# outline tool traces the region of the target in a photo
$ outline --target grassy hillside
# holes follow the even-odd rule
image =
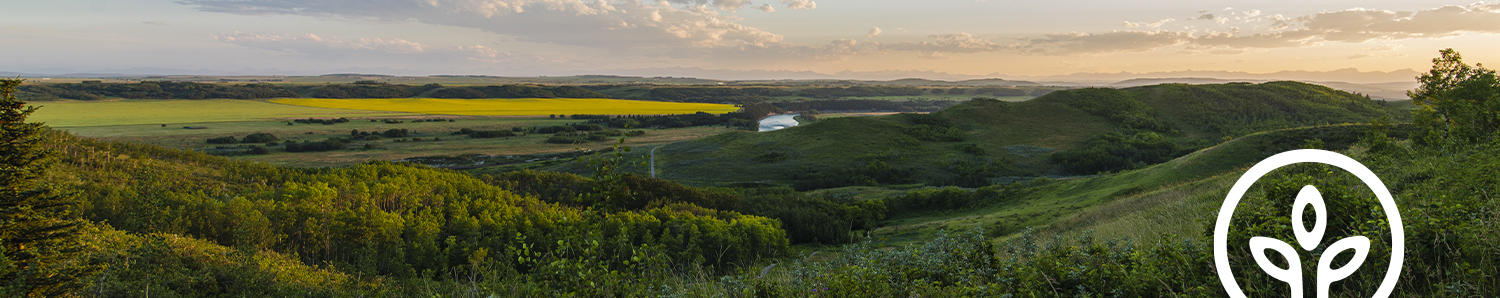
[[[1152,136],[1162,138],[1167,146],[1157,161],[1133,161],[1136,167],[1156,163],[1253,132],[1304,126],[1367,122],[1381,117],[1400,122],[1410,118],[1404,109],[1389,104],[1321,86],[1294,82],[1272,82],[1260,84],[1237,83],[1210,85],[1171,84],[1120,89],[1095,88],[1059,91],[1025,102],[973,100],[933,114],[937,118],[906,115],[828,119],[783,130],[760,133],[738,132],[661,147],[657,157],[659,175],[664,178],[700,183],[772,182],[793,183],[836,176],[867,177],[879,184],[926,183],[930,185],[966,185],[965,181],[977,182],[976,174],[987,178],[1009,176],[1063,176],[1093,173],[1069,171],[1055,164],[1052,154],[1083,148],[1113,153],[1130,150],[1099,139],[1115,133],[1125,138]],[[880,181],[880,170],[912,175],[913,179]],[[814,187],[873,184],[863,179]],[[940,137],[948,126],[963,131],[957,137]],[[828,169],[856,169],[837,172]]]

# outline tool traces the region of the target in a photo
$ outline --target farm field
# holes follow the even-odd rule
[[[601,149],[609,147],[614,142],[595,142],[579,144],[555,144],[545,142],[551,134],[535,134],[504,138],[471,138],[451,133],[465,128],[476,130],[508,130],[514,127],[550,126],[582,122],[574,119],[554,119],[543,118],[458,118],[453,121],[388,123],[359,120],[333,125],[303,124],[288,125],[281,121],[254,121],[207,123],[184,123],[188,125],[207,127],[203,129],[183,129],[180,124],[164,127],[154,124],[138,125],[84,126],[56,128],[81,136],[109,140],[151,144],[180,149],[210,151],[224,147],[242,151],[241,147],[255,144],[214,145],[206,143],[206,139],[229,136],[241,138],[252,133],[267,133],[277,136],[281,141],[314,142],[339,137],[349,137],[351,131],[381,132],[390,129],[407,129],[411,135],[405,138],[388,138],[350,143],[348,149],[323,152],[290,153],[277,150],[265,155],[232,155],[230,158],[290,166],[321,167],[351,165],[370,160],[396,160],[413,157],[446,155],[451,156],[473,154],[496,155],[513,155],[564,152],[579,149]],[[690,127],[670,129],[644,129],[646,135],[627,138],[626,145],[660,144],[700,138],[732,130],[724,127]],[[375,149],[362,149],[365,144],[372,144]]]
[[[41,108],[31,116],[34,121],[44,122],[54,128],[92,126],[143,125],[225,122],[236,122],[275,119],[310,118],[412,116],[416,114],[397,112],[338,109],[278,104],[257,100],[224,100],[121,100],[105,102],[63,101],[32,103]]]
[[[718,114],[731,112],[740,109],[732,105],[696,103],[682,103],[603,99],[557,98],[481,99],[396,98],[390,99],[344,99],[299,98],[295,99],[274,99],[269,102],[291,105],[311,107],[447,115],[492,116],[598,114],[618,115],[625,114],[641,115],[662,114],[689,114],[699,112]]]

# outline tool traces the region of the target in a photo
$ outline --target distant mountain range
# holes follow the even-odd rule
[[[513,77],[620,76],[695,78],[713,80],[765,83],[805,83],[866,85],[871,84],[924,86],[1088,86],[1127,87],[1168,83],[1200,84],[1234,82],[1261,82],[1285,80],[1310,82],[1384,99],[1407,99],[1405,91],[1416,87],[1414,78],[1421,73],[1410,69],[1387,71],[1361,71],[1351,68],[1328,71],[1284,71],[1269,73],[1256,73],[1225,71],[1199,71],[1195,70],[1136,73],[1125,72],[1111,73],[1081,73],[1047,76],[1015,76],[996,73],[980,75],[956,74],[926,70],[843,71],[832,73],[780,70],[731,70],[690,67],[668,67],[587,71],[496,69],[459,71],[459,75],[466,73],[484,73],[488,75]],[[363,73],[408,76],[450,75],[439,71],[384,68],[351,68],[320,71],[287,71],[271,69],[212,70],[208,69],[131,68],[82,71],[59,69],[28,70],[19,72],[0,71],[0,77],[116,77],[174,75],[228,76],[269,75],[298,76],[314,76],[335,73]]]

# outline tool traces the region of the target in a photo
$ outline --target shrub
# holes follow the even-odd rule
[[[266,133],[254,133],[247,136],[240,141],[243,143],[265,143],[277,141],[280,139],[272,134]]]
[[[517,136],[514,132],[510,131],[500,130],[496,130],[492,131],[471,131],[469,134],[471,138],[489,138],[508,137]]]
[[[382,136],[389,138],[401,138],[409,136],[409,131],[406,129],[389,129],[381,133]]]
[[[231,136],[226,136],[224,137],[220,137],[207,139],[206,142],[210,144],[231,144],[238,143],[235,137]]]

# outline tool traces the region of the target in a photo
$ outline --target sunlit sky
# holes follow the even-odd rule
[[[0,71],[54,73],[153,68],[176,70],[245,70],[267,74],[290,71],[381,70],[402,74],[477,74],[510,75],[606,74],[619,70],[686,68],[822,72],[924,71],[957,74],[1015,76],[1046,76],[1076,73],[1155,72],[1189,70],[1215,70],[1263,73],[1288,70],[1319,71],[1354,68],[1364,71],[1424,70],[1440,48],[1456,48],[1471,62],[1500,61],[1500,2],[1382,1],[1127,1],[887,0],[676,0],[653,2],[621,0],[52,0],[8,2],[0,15]]]

